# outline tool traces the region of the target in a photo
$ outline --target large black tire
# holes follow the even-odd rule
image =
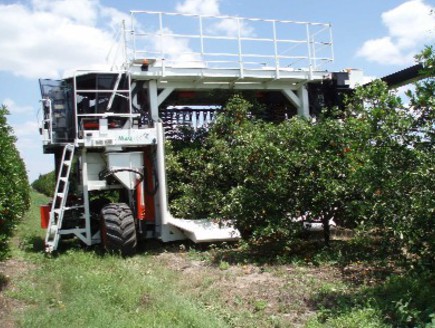
[[[137,241],[135,222],[131,209],[126,203],[112,203],[105,206],[101,209],[101,239],[103,247],[110,252],[119,253],[125,256],[133,255],[136,251]]]

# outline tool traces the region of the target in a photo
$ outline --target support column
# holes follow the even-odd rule
[[[157,80],[149,80],[148,83],[148,95],[149,99],[150,109],[151,116],[154,122],[158,121],[159,117],[159,107],[168,96],[173,92],[174,88],[169,87],[162,90],[160,94],[158,94]]]
[[[90,208],[89,192],[88,177],[88,171],[87,152],[87,148],[83,147],[81,155],[81,160],[82,182],[82,190],[84,207],[85,225],[86,232],[85,235],[87,245],[91,245],[92,243],[91,225]]]
[[[307,85],[303,85],[298,89],[297,90],[297,94],[295,94],[295,92],[289,88],[285,88],[281,90],[282,92],[292,105],[293,104],[297,109],[298,116],[299,115],[305,117],[309,117],[309,103],[308,92],[306,86]]]
[[[157,141],[157,172],[159,184],[158,194],[159,208],[159,214],[162,226],[163,225],[167,224],[167,215],[168,211],[167,198],[167,187],[165,165],[164,142],[165,142],[164,135],[163,127],[161,122],[156,122],[155,125],[156,129]]]
[[[298,115],[308,118],[310,116],[309,111],[309,102],[307,86],[306,85],[302,85],[298,90],[297,92],[299,100],[300,100],[300,105],[298,108]]]
[[[148,83],[148,95],[150,108],[150,112],[152,120],[155,122],[159,120],[158,105],[158,96],[157,81],[155,80],[149,80]]]
[[[157,172],[159,184],[157,193],[158,206],[157,223],[160,227],[160,239],[164,242],[186,239],[186,236],[177,228],[173,226],[170,222],[173,218],[169,211],[168,207],[167,188],[164,143],[164,134],[162,122],[155,122],[157,138]]]

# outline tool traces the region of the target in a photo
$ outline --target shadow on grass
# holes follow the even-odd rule
[[[343,321],[343,318],[350,317],[358,311],[362,313],[366,311],[374,311],[379,314],[378,319],[386,324],[395,327],[433,327],[430,320],[435,320],[435,275],[431,272],[425,272],[421,273],[412,273],[394,276],[390,276],[387,280],[374,286],[366,286],[349,290],[338,290],[333,289],[320,291],[308,301],[309,306],[318,313],[318,321],[323,324],[327,319],[330,323],[339,320]]]
[[[66,238],[62,238],[59,243],[58,249],[54,252],[49,255],[55,257],[60,256],[65,253],[71,250],[76,250],[83,249],[93,251],[98,254],[103,255],[103,252],[99,246],[99,245],[89,247],[80,242],[81,241],[74,237],[70,237]],[[45,254],[45,238],[39,236],[33,235],[23,237],[19,243],[19,248],[26,253],[41,254]]]
[[[300,264],[319,265],[327,263],[343,268],[352,263],[358,262],[373,263],[377,263],[384,267],[387,262],[393,261],[399,261],[400,257],[391,244],[381,242],[375,239],[347,240],[334,240],[330,242],[330,246],[326,247],[322,241],[309,241],[300,239],[290,242],[269,240],[261,243],[239,244],[238,247],[218,246],[210,250],[214,262],[226,261],[231,264],[256,264],[260,265],[265,264]]]
[[[34,235],[30,235],[32,236],[26,236],[21,239],[19,243],[19,248],[25,252],[28,253],[40,253],[44,252],[45,248],[45,243],[44,238]]]
[[[143,240],[138,242],[136,255],[146,254],[157,255],[161,253],[168,252],[174,253],[181,252],[187,249],[195,248],[205,251],[208,249],[208,245],[196,245],[192,242],[188,241],[181,241],[166,243],[164,243],[158,240]],[[57,250],[50,254],[51,257],[57,257],[70,251],[75,250],[79,250],[93,252],[95,255],[103,257],[109,254],[100,244],[88,246],[83,243],[76,237],[63,236],[59,242]],[[45,253],[45,238],[35,235],[23,236],[19,242],[19,248],[26,253]]]
[[[9,278],[2,273],[0,271],[0,292],[4,290],[2,289],[5,289],[9,282]]]
[[[290,264],[318,266],[324,264],[333,265],[341,269],[345,280],[356,283],[369,280],[380,281],[396,270],[390,267],[391,262],[397,263],[400,259],[389,244],[378,240],[365,238],[358,240],[332,240],[329,247],[326,247],[322,241],[297,239],[291,242],[272,240],[268,240],[261,242],[231,242],[195,244],[189,240],[164,243],[158,240],[142,240],[138,242],[137,255],[144,254],[156,255],[166,252],[174,253],[187,252],[195,257],[217,266],[224,262],[234,265],[244,264],[265,265],[283,265]],[[63,237],[59,243],[59,249],[51,255],[58,256],[70,250],[81,249],[91,251],[100,256],[105,256],[106,253],[100,245],[86,246],[76,238],[67,238]],[[28,253],[44,253],[45,249],[44,238],[34,235],[29,235],[21,238],[19,248]],[[364,268],[359,263],[367,264]]]

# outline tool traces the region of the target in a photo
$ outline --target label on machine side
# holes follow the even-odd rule
[[[154,128],[148,128],[146,129],[131,129],[109,130],[102,135],[99,130],[93,131],[85,131],[85,136],[83,140],[86,147],[102,147],[110,145],[116,145],[120,146],[125,145],[131,146],[132,145],[147,145],[156,143],[156,132]]]

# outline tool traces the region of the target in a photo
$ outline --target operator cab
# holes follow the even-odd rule
[[[43,118],[40,130],[43,137],[44,153],[54,153],[58,147],[62,147],[68,143],[80,143],[88,137],[99,137],[103,135],[111,139],[107,131],[137,129],[148,127],[147,112],[141,108],[132,106],[129,76],[124,72],[87,72],[62,80],[53,80],[43,79],[39,80],[42,97]]]

